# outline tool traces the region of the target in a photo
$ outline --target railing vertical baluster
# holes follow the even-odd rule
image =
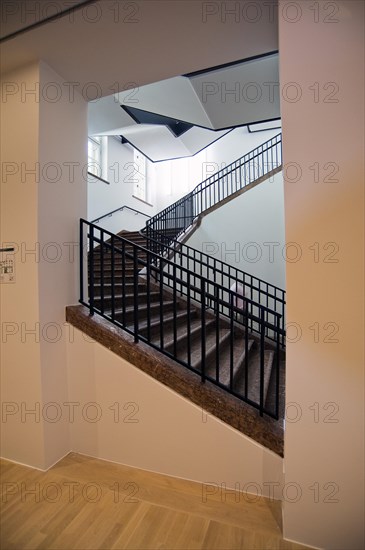
[[[100,264],[100,291],[101,305],[100,309],[102,314],[104,314],[105,297],[104,278],[104,232],[101,228],[100,231],[100,242],[99,246]]]
[[[201,378],[202,382],[205,382],[206,376],[206,290],[205,279],[202,279],[201,284],[201,328],[202,332],[201,343]]]
[[[122,323],[124,327],[126,324],[126,257],[125,242],[123,239],[122,244],[122,269],[121,273],[122,277]]]
[[[80,302],[84,302],[84,259],[83,255],[84,251],[84,241],[83,226],[84,222],[80,218],[79,233],[79,238],[80,242],[79,247],[79,266],[80,280],[79,282],[80,288],[79,287],[80,292]]]
[[[245,397],[247,400],[248,394],[248,382],[249,384],[248,375],[248,341],[249,337],[248,328],[248,310],[246,302],[245,304],[244,312],[245,334]]]
[[[264,364],[265,356],[265,311],[263,308],[260,308],[260,325],[261,323],[260,332],[260,404],[259,402],[260,415],[263,416],[264,404],[264,386],[265,366]]]
[[[280,318],[278,315],[276,318],[276,371],[275,406],[275,415],[276,419],[279,419],[280,395]]]
[[[163,317],[164,313],[163,308],[163,281],[164,277],[163,270],[163,264],[162,260],[160,260],[159,269],[159,306],[160,328],[160,346],[163,351],[164,347],[164,330]]]
[[[113,234],[111,237],[111,315],[113,322],[115,319],[115,238]]]
[[[134,340],[137,344],[139,340],[139,313],[138,304],[139,300],[138,291],[138,249],[136,245],[133,245],[133,271],[134,293],[134,313],[133,311],[134,319]]]
[[[269,295],[268,297],[269,289],[268,284],[266,284],[266,307],[269,308]],[[266,334],[268,337],[269,333],[269,328],[267,328]]]
[[[282,315],[281,320],[281,328],[283,332],[282,337],[282,345],[284,348],[285,342],[285,322],[286,324],[285,315],[285,297],[284,292],[282,292],[282,296],[281,311]]]
[[[220,339],[220,328],[219,305],[219,289],[218,285],[215,285],[214,289],[215,305],[214,309],[215,313],[216,335],[216,379],[219,383],[220,375],[220,352],[219,347],[220,347],[219,343]]]
[[[190,289],[191,285],[190,278],[190,271],[188,271],[187,274],[187,334],[188,338],[187,347],[187,362],[189,367],[191,367],[191,321],[190,310],[191,306],[190,297],[191,294]]]
[[[151,339],[151,299],[150,295],[151,289],[151,264],[152,264],[150,252],[147,252],[146,259],[147,264],[146,269],[146,290],[147,298],[146,296],[147,308],[147,340],[150,341]]]
[[[230,303],[230,377],[230,381],[229,385],[232,392],[233,390],[233,378],[234,356],[234,305],[236,302],[236,296],[233,295],[233,292],[230,291],[229,295],[230,299],[229,301]]]
[[[94,285],[94,227],[91,223],[89,226],[89,267],[88,271],[89,275],[89,293],[90,315],[93,316],[94,314],[94,290],[95,292]]]
[[[173,345],[174,357],[178,356],[177,355],[177,299],[176,278],[176,263],[174,263],[173,266]]]

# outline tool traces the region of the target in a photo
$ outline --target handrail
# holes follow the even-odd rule
[[[91,315],[97,313],[134,336],[135,343],[141,340],[201,376],[202,382],[209,381],[256,408],[259,412],[277,418],[279,413],[279,370],[280,340],[285,334],[281,322],[281,314],[247,297],[243,307],[236,302],[243,297],[237,292],[203,274],[198,274],[187,266],[176,264],[175,260],[167,258],[147,248],[85,220],[80,219],[80,303],[89,308]],[[266,405],[264,393],[265,377],[265,341],[270,337],[275,349],[275,410]],[[248,378],[248,352],[252,338],[258,339],[259,397],[254,398],[249,385],[256,383]],[[192,339],[190,322],[193,311],[197,316],[198,326],[201,331],[201,344],[198,361],[191,354]],[[214,366],[206,360],[206,322],[209,318],[214,324],[213,330],[215,347],[209,351],[215,355]],[[238,359],[238,352],[244,369],[244,388],[236,385],[235,365]],[[179,351],[178,325],[187,341],[187,347],[183,355]],[[88,271],[85,273],[83,253],[87,241],[88,247]],[[226,362],[221,372],[220,358],[222,350],[226,350]],[[88,298],[84,300],[85,276],[88,276]],[[169,323],[163,323],[167,311],[171,311]],[[152,327],[158,327],[159,335],[157,339]],[[141,322],[140,315],[143,310],[144,316]],[[225,335],[221,339],[222,329]]]
[[[124,205],[102,216],[91,221],[90,223],[96,223],[103,219],[107,217],[110,217],[115,213],[119,211],[121,211],[125,209],[128,209],[138,214],[151,218],[152,217],[148,215],[127,205]]]
[[[89,171],[87,172],[88,176],[93,177],[100,181],[101,181],[106,184],[110,185],[110,182],[103,178]]]
[[[199,215],[208,209],[223,201],[228,197],[280,167],[282,163],[281,140],[281,132],[218,172],[201,182],[189,193],[150,219],[146,224],[146,233],[148,237],[157,237],[168,242],[175,239],[187,229]]]

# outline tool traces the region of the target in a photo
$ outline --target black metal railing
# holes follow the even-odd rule
[[[216,258],[175,240],[171,240],[168,245],[146,236],[144,230],[139,232],[146,238],[146,247],[151,250],[158,251],[158,255],[168,259],[174,264],[194,272],[198,276],[193,287],[198,288],[201,278],[218,283],[226,289],[234,288],[240,297],[239,301],[245,305],[246,298],[265,307],[269,310],[280,314],[280,327],[282,331],[281,346],[285,349],[285,319],[286,291],[260,278],[239,269]],[[265,336],[275,341],[276,334],[267,329]],[[249,330],[256,331],[255,323],[250,322]],[[168,262],[165,269],[171,272],[170,264]],[[271,318],[270,322],[275,325],[275,319]],[[194,292],[191,297],[195,299]],[[170,286],[168,280],[166,284]]]
[[[100,221],[101,220],[105,218],[110,217],[114,214],[125,209],[127,209],[133,212],[137,215],[142,215],[148,218],[152,217],[145,213],[135,209],[134,208],[127,205],[123,205],[123,206],[117,208],[91,221],[91,223],[99,223]]]
[[[110,182],[98,175],[92,172],[88,171],[88,173],[87,171],[88,177],[93,178],[104,183],[108,185],[110,185]]]
[[[164,244],[168,244],[184,232],[200,214],[225,200],[230,196],[279,168],[282,163],[282,146],[281,133],[262,144],[197,185],[194,190],[165,209],[146,222],[146,236]]]
[[[89,308],[91,316],[96,313],[133,335],[136,342],[143,341],[199,375],[203,382],[208,380],[267,415],[277,419],[279,415],[280,352],[283,333],[280,314],[246,297],[244,307],[237,303],[242,298],[240,293],[225,287],[219,281],[214,280],[184,264],[176,262],[84,220],[80,220],[80,303]],[[276,353],[271,375],[267,370],[266,363],[267,333],[271,335],[271,349]],[[249,351],[255,341],[256,374],[252,375],[249,365]],[[265,399],[269,382],[273,388],[274,405],[266,406]],[[88,250],[88,270],[85,269],[83,250]]]

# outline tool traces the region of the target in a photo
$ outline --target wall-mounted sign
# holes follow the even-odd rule
[[[13,248],[5,248],[0,250],[0,283],[15,283],[15,257]]]

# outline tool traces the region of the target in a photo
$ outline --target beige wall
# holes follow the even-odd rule
[[[225,487],[261,494],[271,495],[274,487],[280,488],[274,495],[279,498],[281,493],[282,471],[282,459],[278,456],[214,417],[208,415],[198,407],[97,343],[92,343],[87,336],[75,329],[72,334],[74,341],[68,345],[69,360],[68,369],[70,402],[77,403],[74,408],[74,420],[70,425],[72,450],[78,452],[144,469],[205,483],[210,483],[220,491]]]
[[[78,218],[84,215],[86,208],[86,182],[80,177],[81,167],[86,164],[87,105],[78,93],[71,103],[66,95],[51,95],[62,87],[63,80],[45,64],[41,63],[3,76],[3,83],[8,93],[2,97],[2,163],[14,163],[15,174],[2,179],[1,194],[1,243],[13,242],[16,249],[16,284],[1,284],[1,325],[2,331],[1,372],[3,413],[2,438],[1,456],[40,468],[46,468],[69,451],[68,423],[62,421],[52,422],[57,417],[59,404],[67,399],[66,356],[66,339],[68,335],[64,322],[64,308],[67,303],[74,303],[78,297],[77,280],[78,260],[70,255],[78,241]],[[70,182],[68,167],[65,163],[76,162],[74,183]],[[35,410],[35,414],[26,414],[26,410]],[[27,172],[36,168],[36,174]]]
[[[281,90],[289,81],[301,87],[302,98],[294,103],[282,97],[284,163],[297,162],[302,172],[302,179],[296,183],[290,181],[294,173],[288,170],[285,185],[286,241],[298,243],[303,255],[299,261],[287,264],[287,324],[297,323],[303,333],[295,344],[296,331],[293,325],[288,331],[287,370],[287,403],[292,403],[288,409],[285,443],[285,483],[297,483],[302,494],[296,503],[294,490],[284,508],[284,536],[317,547],[332,549],[363,549],[364,485],[364,284],[364,177],[363,173],[364,129],[364,4],[356,1],[334,2],[330,11],[327,3],[320,2],[319,23],[313,23],[316,14],[307,2],[284,2],[280,3],[280,38]],[[338,182],[323,182],[330,170],[324,166],[328,161],[338,165]],[[321,168],[319,182],[315,182],[311,168],[316,161]],[[337,23],[323,22],[333,11],[338,6]],[[338,251],[332,258],[336,263],[328,263],[333,247],[323,248],[331,241]],[[311,245],[319,242],[320,256],[315,260]],[[301,8],[301,17],[294,23],[287,20],[296,18],[294,3]],[[320,97],[316,97],[310,88],[317,81],[320,87]],[[329,103],[329,93],[336,89],[335,103]],[[330,343],[331,333],[337,325],[339,330],[332,338],[339,341]],[[327,82],[333,82],[336,86],[323,89]],[[317,336],[315,323],[319,323],[320,330]]]
[[[65,304],[76,303],[79,297],[78,279],[79,273],[79,226],[78,219],[86,216],[87,183],[83,169],[86,165],[87,105],[79,93],[70,101],[67,94],[61,94],[57,101],[51,101],[43,96],[40,103],[40,128],[39,155],[40,165],[49,168],[43,171],[40,180],[38,198],[38,238],[42,251],[39,264],[39,310],[41,327],[47,327],[41,340],[42,387],[44,403],[67,401],[66,344],[68,333],[65,323]],[[56,422],[44,421],[45,439],[45,465],[50,466],[69,450],[69,433],[68,424],[64,418]],[[43,62],[40,66],[41,81],[50,98],[52,90],[62,90],[64,80]],[[49,416],[57,415],[56,409],[49,408]],[[70,177],[70,163],[74,163],[74,174]]]
[[[29,176],[22,182],[21,163],[30,168],[34,167],[39,157],[39,105],[34,97],[22,102],[21,93],[12,95],[1,96],[1,157],[3,173],[1,185],[1,244],[12,243],[18,250],[15,256],[16,266],[16,284],[0,284],[1,308],[1,390],[2,404],[1,455],[28,464],[42,467],[44,438],[42,422],[35,422],[35,416],[27,416],[23,406],[23,420],[29,420],[22,423],[21,410],[21,402],[28,403],[28,408],[34,409],[34,403],[41,401],[42,393],[40,371],[40,347],[36,340],[36,336],[25,332],[34,329],[39,317],[39,286],[37,265],[32,254],[26,255],[26,250],[33,250],[38,239],[38,187],[33,176]],[[7,82],[19,91],[24,84],[33,89],[39,79],[39,66],[33,65],[24,69],[8,74],[1,83]]]

